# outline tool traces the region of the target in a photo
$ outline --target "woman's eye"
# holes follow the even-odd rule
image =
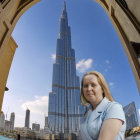
[[[88,86],[89,85],[84,85],[84,88],[87,88]]]
[[[97,85],[93,84],[90,86],[94,87]]]

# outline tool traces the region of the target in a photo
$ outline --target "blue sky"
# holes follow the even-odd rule
[[[47,115],[48,97],[48,93],[51,92],[52,76],[52,67],[54,62],[55,62],[54,58],[56,50],[56,41],[58,37],[59,31],[59,21],[62,11],[64,0],[43,0],[32,7],[21,17],[16,26],[14,30],[12,35],[18,45],[8,78],[7,85],[9,91],[5,93],[3,104],[3,111],[8,114],[8,120],[11,112],[15,112],[16,116],[16,122],[15,126],[24,126],[25,114],[25,109],[28,107],[31,111],[31,120],[30,127],[32,122],[40,123],[42,128],[44,125],[44,115]],[[140,99],[139,94],[134,77],[127,58],[122,45],[112,24],[104,10],[100,5],[92,0],[66,0],[69,23],[71,27],[72,39],[72,46],[75,50],[77,67],[77,75],[81,77],[85,72],[92,70],[96,70],[102,73],[105,77],[109,85],[112,95],[116,101],[120,103],[124,106],[135,100],[137,111],[140,107]]]

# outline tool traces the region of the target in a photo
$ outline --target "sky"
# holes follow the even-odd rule
[[[64,0],[42,0],[25,12],[18,22],[12,34],[14,39],[18,45],[10,70],[7,85],[9,91],[5,92],[2,109],[9,119],[11,112],[15,112],[15,127],[23,127],[25,122],[25,112],[28,107],[31,111],[30,116],[30,128],[34,122],[41,124],[42,129],[44,126],[44,116],[48,114],[48,96],[52,88],[52,73],[53,63],[55,63],[56,43],[59,32],[59,20],[62,12]],[[136,83],[128,60],[118,36],[109,18],[103,8],[99,4],[92,0],[66,0],[67,9],[69,24],[71,26],[72,40],[72,46],[75,50],[77,75],[81,78],[84,73],[88,71],[95,70],[101,72],[107,80],[112,95],[115,100],[124,106],[134,101],[136,106],[137,112],[140,107],[140,98]]]

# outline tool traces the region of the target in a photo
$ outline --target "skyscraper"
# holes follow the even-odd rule
[[[27,128],[31,127],[29,126],[30,124],[30,110],[28,109],[26,110],[25,123],[25,127]]]
[[[137,114],[135,104],[134,102],[133,102],[129,104],[124,107],[123,109],[125,113],[126,121],[126,128],[127,130],[132,129],[135,127],[137,127],[139,125],[138,122]]]
[[[15,129],[14,128],[15,117],[15,113],[13,112],[12,111],[10,118],[11,126],[11,130]]]
[[[49,125],[48,121],[48,117],[46,115],[45,117],[45,126],[43,127],[48,127]]]
[[[60,24],[59,37],[57,40],[56,57],[56,61],[54,65],[53,63],[53,71],[52,88],[52,92],[49,93],[49,108],[48,117],[51,130],[55,132],[69,133],[78,131],[80,126],[80,122],[82,121],[84,112],[84,108],[81,104],[80,99],[80,85],[79,78],[76,74],[75,53],[74,49],[72,49],[71,44],[71,32],[69,24],[68,26],[68,21],[66,8],[66,4],[64,1],[64,5],[62,14],[60,20]]]
[[[5,121],[5,116],[3,112],[2,113],[0,116],[0,129],[4,129]]]

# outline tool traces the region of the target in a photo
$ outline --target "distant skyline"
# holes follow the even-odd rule
[[[12,35],[18,45],[13,61],[9,75],[7,83],[7,87],[9,88],[9,91],[5,92],[2,110],[7,113],[9,118],[11,112],[15,112],[15,126],[24,127],[25,117],[25,112],[28,107],[30,110],[30,118],[31,122],[30,125],[35,122],[41,124],[41,128],[43,128],[45,123],[45,116],[48,112],[48,93],[51,92],[52,80],[52,72],[53,64],[55,59],[56,45],[56,41],[58,37],[59,29],[59,21],[62,11],[64,0],[43,0],[38,3],[32,7],[21,17],[16,26],[14,30]],[[111,93],[115,100],[124,106],[128,104],[133,101],[135,102],[137,110],[140,109],[140,97],[132,71],[126,55],[124,51],[123,47],[113,26],[107,15],[102,7],[97,3],[92,0],[66,0],[69,23],[71,27],[72,37],[72,46],[75,50],[77,73],[81,80],[81,78],[84,73],[91,70],[96,70],[102,73],[105,77],[109,85]]]

